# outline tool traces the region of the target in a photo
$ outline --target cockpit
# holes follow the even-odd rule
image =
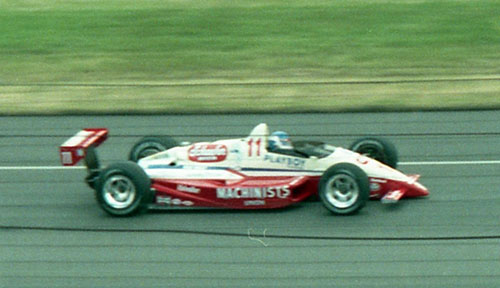
[[[288,133],[281,131],[275,131],[269,135],[269,130],[267,124],[263,123],[255,127],[251,132],[250,137],[257,136],[263,137],[268,152],[290,156],[304,158],[308,158],[312,157],[321,158],[325,157],[331,154],[335,151],[335,147],[322,142],[306,141],[302,141],[292,142]]]

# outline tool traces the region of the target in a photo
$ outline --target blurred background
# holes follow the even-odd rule
[[[334,1],[314,0],[281,1],[271,0],[243,1],[115,0],[111,1],[1,0],[0,8],[0,114],[154,113],[274,112],[329,111],[386,111],[500,108],[500,6],[496,0],[467,1],[347,0]]]

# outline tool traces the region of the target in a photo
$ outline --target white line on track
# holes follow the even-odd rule
[[[452,165],[500,165],[500,160],[481,160],[479,161],[427,161],[405,162],[399,162],[398,165],[405,166],[429,166]],[[0,170],[72,170],[87,169],[83,166],[66,166],[68,167],[60,166],[0,166]]]
[[[398,164],[402,166],[411,166],[430,165],[436,166],[441,165],[495,165],[500,164],[500,160],[483,160],[481,161],[432,161],[410,162],[399,162]]]
[[[86,167],[82,166],[67,167],[61,166],[0,166],[0,170],[71,170],[86,169]]]

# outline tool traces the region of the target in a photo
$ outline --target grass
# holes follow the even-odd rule
[[[0,114],[115,112],[119,113],[164,112],[312,111],[454,109],[500,107],[500,6],[497,0],[459,1],[432,0],[412,1],[399,0],[309,1],[250,1],[112,0],[108,1],[56,0],[0,0]],[[454,81],[383,84],[387,81],[466,78],[484,79],[476,81]],[[382,84],[302,84],[285,84],[297,82],[332,82],[379,80]],[[172,85],[172,84],[223,83],[233,85]],[[251,85],[242,83],[270,83],[281,85]],[[135,86],[128,84],[151,84]],[[84,84],[71,86],[65,84]]]

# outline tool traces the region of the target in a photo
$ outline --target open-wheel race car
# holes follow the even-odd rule
[[[256,126],[248,137],[190,144],[179,144],[170,137],[144,137],[130,150],[129,161],[120,162],[101,168],[94,149],[108,138],[108,130],[104,128],[91,128],[82,130],[60,146],[60,155],[63,166],[75,165],[83,159],[88,169],[87,184],[95,190],[97,202],[104,211],[115,216],[128,216],[147,209],[198,208],[267,209],[285,207],[317,195],[328,210],[335,214],[351,214],[360,210],[370,198],[380,199],[384,203],[394,203],[404,197],[418,197],[428,195],[428,190],[418,182],[419,175],[406,175],[396,169],[397,161],[397,152],[393,144],[385,140],[371,137],[359,139],[351,145],[350,150],[318,142],[305,141],[292,143],[284,132],[270,133],[267,125],[263,123]]]

